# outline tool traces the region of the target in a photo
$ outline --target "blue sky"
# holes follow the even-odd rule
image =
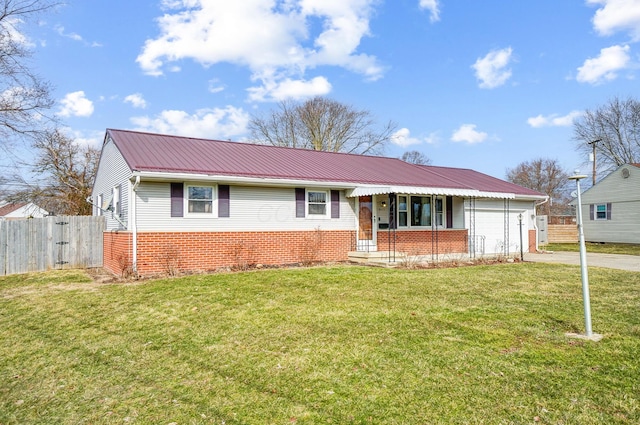
[[[39,17],[38,21],[19,27],[34,48],[33,67],[54,85],[55,113],[78,141],[100,145],[106,128],[131,129],[208,138],[243,141],[249,137],[246,127],[251,115],[270,111],[282,100],[322,95],[372,112],[380,124],[393,119],[399,130],[384,155],[399,156],[406,150],[418,150],[433,160],[434,165],[470,168],[504,179],[506,169],[538,157],[556,158],[567,171],[590,170],[588,160],[574,151],[572,120],[586,110],[600,106],[614,96],[638,97],[640,66],[640,0],[541,0],[528,2],[496,0],[471,1],[451,0],[245,0],[236,2],[213,0],[69,0],[67,4]]]

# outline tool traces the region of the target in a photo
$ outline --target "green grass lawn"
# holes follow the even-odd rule
[[[608,243],[594,243],[586,242],[585,247],[587,252],[632,255],[640,255],[640,245],[636,244]],[[579,243],[553,243],[541,246],[541,249],[552,251],[566,251],[579,252]]]
[[[96,284],[81,271],[57,272],[0,278],[0,424],[437,424],[640,424],[640,273],[590,268],[593,330],[605,336],[599,343],[567,338],[564,333],[584,331],[579,267],[528,263],[449,269],[403,270],[342,266],[205,275],[117,284]]]

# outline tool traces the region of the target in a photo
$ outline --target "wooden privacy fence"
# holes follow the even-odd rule
[[[575,224],[559,225],[561,224],[548,225],[548,243],[577,243],[579,238],[577,225]]]
[[[6,275],[55,269],[72,268],[102,267],[103,257],[103,233],[105,229],[105,217],[81,216],[54,216],[52,217],[12,220],[0,220],[0,275]]]

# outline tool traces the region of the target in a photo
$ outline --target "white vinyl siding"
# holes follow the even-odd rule
[[[229,202],[230,216],[224,219],[192,220],[187,217],[171,217],[170,202],[170,183],[143,182],[138,186],[137,195],[138,231],[268,231],[313,230],[319,227],[322,230],[353,230],[355,220],[354,207],[344,196],[344,191],[340,191],[340,218],[336,219],[317,218],[310,216],[303,220],[295,220],[295,188],[288,188],[229,186]],[[330,210],[330,198],[328,198],[326,210]],[[214,205],[214,210],[218,207]]]
[[[102,203],[105,209],[113,200],[114,188],[120,185],[120,220],[126,225],[129,221],[129,195],[131,185],[129,179],[131,175],[131,171],[121,154],[110,139],[104,145],[100,159],[100,163],[93,188],[92,199],[97,200],[102,193],[103,197]],[[106,221],[106,229],[110,230],[123,229],[123,226],[115,219],[113,214],[109,211],[103,211]],[[94,214],[98,215],[97,210]]]
[[[475,233],[477,238],[484,237],[485,254],[502,254],[504,251],[505,237],[505,217],[504,200],[499,200],[477,199],[475,203]],[[534,213],[533,208],[533,202],[529,201],[516,201],[512,200],[509,202],[508,227],[508,249],[510,254],[515,254],[519,253],[520,245],[520,229],[518,215],[523,213],[523,243],[524,251],[527,252],[529,244],[528,237],[528,230],[534,229],[531,217]],[[465,227],[469,230],[471,214],[467,200],[465,207]]]

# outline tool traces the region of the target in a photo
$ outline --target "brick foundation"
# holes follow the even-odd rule
[[[242,267],[259,264],[268,265],[275,265],[321,261],[347,261],[348,252],[354,247],[354,231],[283,231],[281,232],[139,232],[137,243],[137,271],[141,275],[165,274],[176,271],[208,271],[223,267]],[[105,232],[104,245],[104,267],[116,274],[122,274],[123,266],[132,263],[132,234],[128,232]]]
[[[103,233],[103,267],[120,276],[132,267],[132,234],[128,232],[114,232],[108,231]]]
[[[468,231],[465,229],[448,229],[437,231],[424,230],[416,231],[395,231],[395,251],[402,252],[412,255],[443,254],[456,253],[468,253]],[[389,236],[394,234],[386,231],[379,231],[377,235],[377,246],[379,251],[384,251],[388,250],[389,244]],[[393,244],[390,249],[393,250]]]

